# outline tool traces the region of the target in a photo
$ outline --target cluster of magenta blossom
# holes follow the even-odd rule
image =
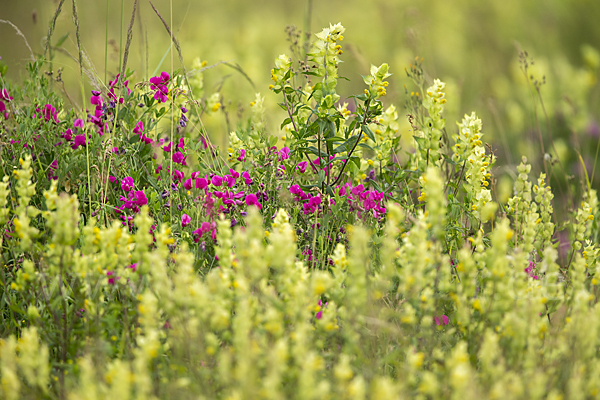
[[[0,92],[0,115],[4,117],[4,119],[8,119],[10,114],[5,103],[5,102],[10,103],[13,99],[13,97],[9,95],[9,94],[8,90],[4,88]]]
[[[76,119],[73,124],[73,129],[69,128],[61,134],[61,138],[74,150],[77,150],[81,145],[82,147],[86,146],[86,138],[85,134],[79,132],[83,129],[84,123],[82,119]],[[60,146],[64,142],[60,141],[54,146]]]
[[[94,115],[88,113],[88,121],[95,125],[100,136],[101,136],[108,131],[108,110],[109,108],[114,108],[114,100],[112,103],[112,107],[110,103],[107,106],[104,102],[101,92],[99,91],[92,90],[92,96],[90,100],[92,105],[95,105]]]
[[[108,100],[105,102],[100,91],[92,90],[92,96],[90,99],[91,104],[95,106],[94,114],[88,114],[88,120],[95,125],[100,136],[107,132],[109,128],[108,123],[111,119],[109,111],[116,107],[116,101],[120,104],[124,103],[124,97],[118,97],[115,93],[115,89],[119,81],[120,74],[118,74],[113,81],[109,81],[109,89],[107,95]],[[127,86],[129,81],[123,82],[123,86],[130,95],[131,91]]]
[[[111,285],[115,285],[118,280],[120,280],[120,276],[116,276],[115,271],[111,270],[106,270],[106,275],[108,279],[108,284]],[[130,269],[131,269],[132,273],[137,271],[137,263],[135,263],[128,266],[126,267]]]
[[[43,109],[37,108],[36,111],[46,122],[51,121],[57,124],[61,122],[57,119],[58,112],[54,106],[50,104],[43,105]]]
[[[315,318],[317,319],[321,319],[323,314],[323,309],[327,307],[328,303],[329,302],[326,302],[323,304],[322,300],[319,299],[318,302],[318,307],[319,311],[316,312]]]
[[[133,219],[133,216],[138,213],[141,207],[148,204],[148,200],[143,190],[135,190],[133,178],[128,176],[121,181],[121,189],[125,192],[125,196],[121,195],[119,200],[124,203],[116,210],[120,214],[123,221],[123,225],[131,228]],[[124,212],[126,210],[130,211],[133,215],[129,215]],[[116,178],[113,180],[111,176],[111,182],[115,182]]]
[[[346,197],[352,210],[356,210],[359,217],[369,214],[378,219],[386,213],[386,209],[382,203],[385,198],[385,194],[376,190],[366,190],[363,184],[353,186],[349,183],[335,187],[340,197]],[[312,214],[320,210],[322,207],[321,195],[312,196],[304,192],[299,185],[295,184],[290,187],[290,193],[294,196],[296,201],[301,202],[304,214]],[[331,203],[335,205],[335,200],[331,199]]]
[[[534,279],[535,280],[539,280],[539,276],[534,273],[535,265],[536,264],[532,261],[530,261],[529,266],[523,270],[528,274],[528,276]]]
[[[144,143],[149,145],[153,144],[153,140],[148,137],[144,134],[144,126],[142,121],[140,121],[135,125],[137,126],[133,129],[133,133],[140,136],[140,140]]]
[[[246,214],[244,207],[254,206],[260,209],[264,208],[262,203],[270,198],[260,189],[255,192],[249,190],[254,182],[248,171],[238,172],[230,167],[230,173],[225,175],[208,174],[201,176],[199,172],[193,172],[187,180],[185,176],[181,171],[174,170],[171,190],[178,190],[177,184],[183,182],[183,188],[188,191],[196,189],[204,192],[197,197],[203,208],[203,214],[214,220],[216,216],[222,213],[231,215],[237,208],[242,216]],[[211,239],[216,240],[216,223],[204,221],[200,226],[192,232],[195,243],[199,242],[203,235],[210,232]],[[192,224],[192,218],[184,213],[181,218],[182,229]],[[166,199],[170,194],[166,189],[161,196]],[[233,227],[238,223],[232,215],[231,221]]]
[[[170,80],[170,75],[166,72],[162,72],[160,76],[157,76],[150,78],[151,89],[155,92],[153,96],[157,101],[164,103],[168,100],[167,96],[169,92],[167,85]]]
[[[58,178],[58,176],[56,174],[56,172],[58,168],[58,163],[56,159],[55,159],[49,166],[47,174],[48,178],[48,180],[57,180]]]
[[[176,164],[180,164],[183,166],[187,166],[186,162],[187,158],[185,146],[185,140],[182,136],[177,143],[176,147],[172,149],[173,142],[169,142],[169,143],[165,145],[165,139],[160,139],[159,143],[165,153],[170,153],[173,149],[172,161]],[[180,177],[182,173],[178,172],[177,176],[179,181],[181,181]]]

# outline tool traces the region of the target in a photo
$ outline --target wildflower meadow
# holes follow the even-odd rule
[[[584,135],[600,117],[596,99],[600,52],[591,45],[583,47],[584,67],[559,64],[571,74],[538,75],[536,58],[523,49],[515,57],[521,81],[497,115],[513,133],[488,139],[490,109],[462,109],[457,84],[430,73],[426,59],[415,53],[405,64],[368,63],[368,69],[339,72],[355,50],[345,37],[353,33],[341,21],[308,32],[280,23],[281,40],[263,73],[271,83],[253,87],[251,70],[233,62],[197,60],[187,63],[168,11],[137,0],[127,3],[120,54],[114,67],[95,66],[81,39],[78,15],[86,12],[84,2],[58,0],[39,54],[32,52],[18,80],[6,77],[7,64],[0,64],[0,321],[0,397],[8,399],[499,399],[594,399],[600,397],[600,260],[598,135]],[[151,75],[129,62],[133,37],[144,32],[138,14],[140,5],[149,6],[170,48],[165,62]],[[527,117],[535,122],[524,154],[517,153],[511,138]],[[69,52],[53,34],[60,15],[68,15],[73,33]],[[221,83],[206,84],[214,70],[249,82],[228,94]],[[545,86],[559,87],[570,78],[577,98],[568,105]],[[2,19],[18,40],[29,45],[19,27]],[[76,69],[62,68],[57,55],[70,57]],[[568,147],[570,131],[578,144]]]

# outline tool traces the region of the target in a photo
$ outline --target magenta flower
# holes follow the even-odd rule
[[[181,171],[173,169],[173,179],[179,181],[177,182],[181,182],[184,179],[185,175]]]
[[[0,99],[9,102],[13,100],[13,97],[9,95],[9,93],[7,89],[5,88],[0,91]]]
[[[84,122],[83,120],[78,118],[74,122],[74,128],[83,128],[84,124]]]
[[[236,179],[231,175],[227,175],[223,178],[227,180],[227,185],[230,189],[231,188],[235,185],[236,181]]]
[[[70,128],[68,129],[60,136],[66,140],[66,141],[70,141],[72,138],[72,132]]]
[[[166,152],[170,152],[171,150],[171,141],[169,144],[164,146],[163,149]]]
[[[305,173],[306,169],[308,164],[307,161],[303,161],[299,163],[298,164],[296,168],[299,170],[300,173]]]
[[[201,190],[206,188],[208,186],[208,182],[207,179],[203,178],[198,178],[195,180],[195,184],[196,188],[201,189]]]
[[[191,217],[188,215],[184,213],[182,216],[182,221],[181,219],[182,227],[186,228],[185,227],[191,222]]]
[[[136,204],[140,207],[147,204],[148,202],[148,201],[145,195],[144,191],[135,191]]]
[[[434,317],[435,324],[438,325],[448,325],[449,323],[449,318],[445,315],[440,315],[442,316],[437,317],[439,316]]]
[[[122,180],[121,184],[121,188],[126,192],[128,192],[134,188],[134,182],[132,178],[133,177],[126,177]]]
[[[249,194],[245,196],[245,201],[248,206],[254,205],[254,206],[258,207],[259,210],[262,209],[262,205],[258,202],[258,199],[256,195],[254,194]]]
[[[84,134],[79,135],[75,136],[73,145],[71,146],[75,151],[78,147],[82,146],[86,146],[86,139]]]
[[[351,190],[352,194],[356,196],[357,196],[365,190],[365,189],[363,184],[359,184]]]
[[[57,161],[56,159],[49,165],[48,174],[48,180],[57,180],[58,178],[59,177],[55,175],[55,173],[58,167]]]
[[[301,189],[299,185],[295,184],[290,187],[290,193],[296,196],[296,200],[298,201],[300,200],[304,200],[308,198],[308,195]]]
[[[170,78],[169,74],[166,72],[162,72],[160,76],[150,78],[151,88],[154,92],[154,98],[159,101],[164,103],[168,100],[167,96],[169,92],[166,84],[169,82]]]
[[[214,175],[211,179],[211,183],[215,186],[220,187],[222,184],[223,180],[220,176],[216,175]]]
[[[316,313],[315,317],[316,319],[320,319],[322,318],[323,310],[328,304],[328,302],[325,303],[325,305],[323,305],[321,300],[319,300],[318,303],[319,307],[321,307],[321,309]]]
[[[141,134],[144,130],[143,122],[141,121],[139,121],[136,126],[133,130],[133,133],[136,134]]]
[[[238,158],[237,156],[238,161],[244,161],[246,157],[246,153],[244,149],[240,149],[238,153]]]
[[[187,190],[191,190],[192,188],[192,180],[193,179],[189,178],[185,180],[184,184],[184,188]]]
[[[178,145],[178,148],[184,149],[184,138],[182,138],[184,137],[180,138]]]
[[[101,96],[101,92],[99,91],[92,91],[92,96],[90,99],[91,104],[93,105],[100,106],[100,107],[103,105],[103,101]]]
[[[187,157],[183,155],[180,151],[178,151],[174,153],[172,157],[174,163],[183,164],[185,167],[186,163],[185,161]]]
[[[115,281],[121,278],[116,276],[114,271],[107,271],[106,274],[108,278],[108,284],[113,285],[117,282]]]
[[[5,119],[8,119],[9,115],[8,111],[6,111],[6,107],[5,103],[1,100],[0,101],[0,115],[3,115]]]
[[[280,155],[282,160],[286,160],[289,159],[290,155],[290,149],[287,147],[283,147],[280,151]]]
[[[530,277],[534,279],[534,280],[538,280],[540,278],[536,275],[535,275],[533,271],[535,267],[535,264],[532,260],[529,264],[528,268],[527,268],[524,270],[528,275]]]
[[[55,123],[59,123],[57,116],[58,113],[56,109],[52,105],[48,104],[44,105],[44,117],[45,121],[54,121]]]
[[[247,171],[243,171],[241,175],[247,185],[250,185],[254,182]]]

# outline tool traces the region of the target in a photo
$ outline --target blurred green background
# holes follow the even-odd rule
[[[154,4],[165,19],[172,23],[189,69],[196,56],[210,65],[223,60],[238,64],[253,82],[254,87],[239,72],[222,64],[204,72],[204,90],[207,97],[220,90],[231,115],[244,114],[257,91],[266,97],[270,133],[277,134],[282,116],[276,104],[280,100],[268,90],[270,71],[277,55],[290,52],[284,27],[291,25],[317,32],[331,23],[341,22],[346,28],[340,75],[351,79],[339,82],[338,91],[343,97],[363,91],[362,75],[368,74],[370,64],[388,63],[393,74],[384,103],[396,105],[399,109],[403,136],[411,136],[403,107],[406,98],[405,90],[414,90],[404,71],[417,56],[422,58],[428,84],[436,77],[447,83],[446,125],[450,135],[457,130],[456,123],[466,113],[476,112],[483,121],[485,141],[490,143],[500,160],[498,171],[511,174],[522,155],[526,155],[537,173],[543,169],[537,126],[544,137],[545,151],[561,161],[567,177],[556,164],[553,183],[565,193],[568,175],[577,176],[568,183],[579,186],[583,171],[577,153],[581,154],[591,178],[593,172],[599,134],[599,92],[597,80],[600,63],[600,0],[509,0],[499,1],[457,0],[453,1],[363,0],[294,1],[268,0],[245,1],[235,0],[173,1],[164,0],[154,0]],[[108,37],[107,77],[111,80],[116,73],[133,7],[133,0],[78,0],[82,43],[99,76],[104,78],[105,46]],[[169,37],[147,0],[140,0],[128,66],[136,70],[133,82],[147,78],[155,71],[170,70]],[[59,1],[3,0],[0,4],[0,19],[9,20],[21,29],[36,54],[41,54],[49,23]],[[7,77],[17,82],[29,56],[29,50],[8,24],[0,24],[0,57],[9,66]],[[71,0],[66,0],[52,39],[53,45],[65,34],[70,34],[61,46],[72,55],[77,55]],[[54,60],[55,68],[62,67],[66,90],[81,105],[78,65],[65,54],[57,53]],[[211,135],[224,145],[228,131],[223,115],[214,114],[203,120]],[[519,53],[524,50],[529,53],[529,83],[519,64]],[[539,90],[548,116],[547,124],[533,81],[545,82]],[[594,187],[600,187],[599,172],[594,175]],[[180,67],[175,54],[174,69]]]

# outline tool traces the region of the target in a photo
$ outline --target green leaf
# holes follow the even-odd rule
[[[292,122],[291,118],[286,118],[282,123],[280,127],[280,129],[283,129],[284,126],[290,124]]]
[[[66,33],[66,34],[59,38],[55,45],[57,48],[61,46],[65,42],[69,35],[69,32]]]
[[[376,141],[374,134],[366,124],[362,124],[364,125],[361,125],[361,131],[366,134],[369,138],[370,139],[374,142]]]

